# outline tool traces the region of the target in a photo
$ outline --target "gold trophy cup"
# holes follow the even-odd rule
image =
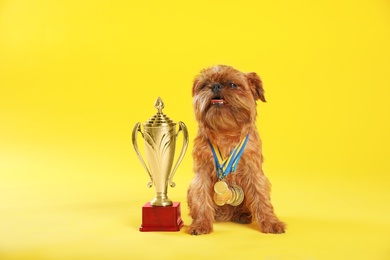
[[[188,132],[187,128],[183,122],[179,122],[179,128],[176,132],[176,124],[163,113],[164,104],[161,98],[157,98],[154,106],[157,110],[157,114],[142,124],[144,131],[141,131],[141,123],[136,123],[133,129],[132,138],[134,148],[142,165],[150,176],[149,188],[154,185],[156,192],[156,196],[152,201],[145,204],[142,208],[142,224],[139,231],[178,231],[184,226],[180,211],[180,202],[172,202],[167,196],[168,184],[173,188],[175,184],[172,180],[177,168],[182,160],[187,149],[188,143]],[[175,156],[176,140],[181,131],[183,134],[183,145],[174,167],[172,169],[173,161]],[[137,137],[140,132],[144,140],[147,165],[138,148]]]
[[[162,111],[164,104],[161,98],[157,98],[154,106],[158,112],[151,118],[142,124],[143,128],[143,133],[141,130],[141,123],[136,123],[132,132],[132,142],[135,150],[141,163],[150,177],[149,188],[154,185],[156,193],[156,197],[151,202],[146,204],[143,208],[143,225],[140,231],[162,231],[167,229],[164,223],[152,223],[150,222],[157,222],[151,219],[157,214],[162,214],[166,216],[171,215],[179,221],[182,221],[180,217],[180,203],[174,203],[168,198],[167,193],[168,184],[172,187],[176,186],[172,180],[174,175],[186,152],[188,144],[188,130],[183,122],[178,123],[179,127],[176,132],[176,123],[167,117]],[[181,131],[183,134],[183,144],[181,151],[173,168],[172,167],[175,155],[176,143],[177,137]],[[144,140],[146,163],[142,156],[138,147],[137,138],[139,132]],[[176,211],[171,210],[168,206],[178,207]],[[159,216],[160,222],[165,216]]]

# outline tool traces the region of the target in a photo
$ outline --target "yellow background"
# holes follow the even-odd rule
[[[203,1],[37,1],[2,0],[0,4],[0,259],[283,259],[390,259],[390,211],[389,207],[390,155],[389,121],[390,103],[390,4],[387,0],[271,1]],[[273,185],[272,199],[277,213],[288,225],[287,233],[282,235],[265,235],[255,230],[255,226],[226,223],[215,224],[215,232],[211,235],[195,237],[185,234],[190,221],[186,201],[186,190],[193,175],[191,149],[197,126],[192,111],[191,85],[194,77],[202,68],[216,64],[228,64],[244,71],[255,71],[262,77],[268,102],[258,104],[258,125],[263,141],[266,173]],[[169,189],[169,196],[175,201],[180,201],[185,226],[179,233],[142,233],[138,231],[141,220],[141,206],[154,197],[154,190],[145,188],[148,178],[131,145],[131,130],[136,122],[143,122],[155,113],[153,104],[158,95],[165,101],[165,113],[176,121],[184,121],[189,128],[190,147],[174,179],[178,186]]]

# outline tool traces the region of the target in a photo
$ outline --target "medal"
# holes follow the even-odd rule
[[[214,201],[218,206],[222,206],[225,205],[225,201],[216,193],[214,195]]]
[[[232,196],[232,191],[228,188],[226,192],[222,194],[218,194],[220,198],[224,200],[226,203]]]
[[[235,195],[235,199],[230,203],[229,204],[233,206],[237,206],[239,205],[243,202],[244,198],[244,193],[242,188],[241,187],[237,185],[233,185],[232,188],[233,192]]]
[[[216,182],[214,186],[214,191],[218,194],[223,194],[227,192],[228,188],[228,184],[224,181],[220,180],[221,181]]]
[[[232,188],[231,190],[231,194],[232,194],[230,198],[226,201],[226,203],[231,205],[231,203],[233,203],[235,201],[236,197],[236,193]]]

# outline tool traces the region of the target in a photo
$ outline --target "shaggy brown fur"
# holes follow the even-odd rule
[[[250,223],[255,220],[263,233],[285,233],[285,224],[278,219],[274,213],[270,198],[270,184],[262,170],[262,156],[261,141],[255,125],[255,120],[257,115],[256,100],[265,101],[261,80],[256,73],[243,73],[229,66],[221,65],[202,70],[195,80],[193,86],[193,104],[196,118],[199,126],[197,135],[194,141],[193,155],[195,176],[190,185],[187,196],[190,213],[193,221],[189,228],[189,233],[195,235],[205,234],[213,232],[213,221],[232,221],[240,223]],[[213,157],[208,140],[218,146],[224,156],[228,156],[234,148],[248,133],[250,134],[248,142],[235,172],[227,176],[227,183],[235,182],[243,188],[245,194],[245,198],[242,204],[236,207],[231,205],[217,206],[213,200],[213,187],[217,180]],[[212,99],[219,101],[213,104]]]

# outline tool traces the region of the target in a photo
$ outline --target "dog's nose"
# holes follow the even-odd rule
[[[211,87],[212,92],[215,93],[220,92],[223,86],[221,84],[217,83],[215,85],[214,83]]]

